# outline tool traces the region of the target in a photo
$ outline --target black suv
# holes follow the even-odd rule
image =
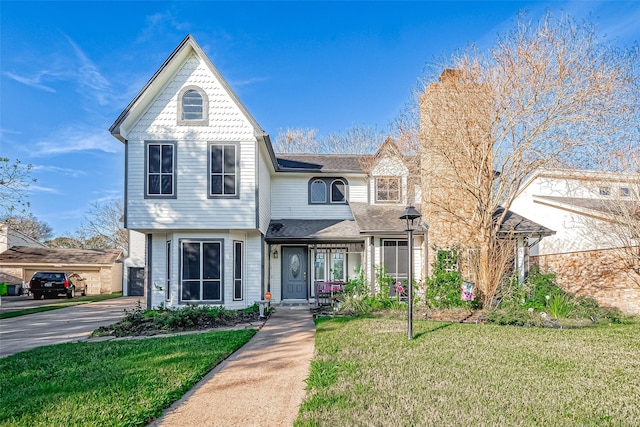
[[[74,273],[54,271],[55,272],[48,272],[44,271],[35,273],[30,281],[30,290],[34,299],[39,300],[42,296],[49,297],[54,297],[64,293],[69,298],[73,298],[78,291],[83,295],[86,293],[86,288],[83,283],[84,279]]]

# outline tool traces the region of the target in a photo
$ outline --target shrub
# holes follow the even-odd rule
[[[543,273],[537,268],[532,268],[527,281],[523,284],[519,284],[516,278],[511,278],[503,283],[499,290],[500,300],[498,305],[487,312],[487,322],[525,326],[529,325],[544,326],[558,326],[550,319],[587,319],[592,322],[625,323],[633,321],[632,317],[623,315],[618,309],[600,307],[595,299],[587,297],[579,297],[565,291],[557,285],[555,272]],[[539,315],[547,312],[547,317]]]
[[[465,301],[461,300],[461,295],[463,280],[461,275],[457,270],[458,256],[458,252],[456,248],[447,250],[437,250],[436,261],[432,264],[433,270],[433,276],[426,280],[425,293],[425,302],[428,308],[451,308],[460,307],[470,309],[477,307],[477,300]]]

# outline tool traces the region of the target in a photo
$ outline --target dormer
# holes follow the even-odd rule
[[[374,157],[374,161],[369,174],[370,198],[370,204],[389,205],[405,205],[415,203],[419,203],[420,199],[419,195],[419,173],[414,174],[418,179],[415,183],[411,176],[410,170],[412,167],[411,161],[416,159],[404,156],[399,148],[392,138],[387,138]]]

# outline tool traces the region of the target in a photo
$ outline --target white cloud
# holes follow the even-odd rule
[[[112,99],[110,84],[106,78],[101,74],[98,68],[87,56],[83,51],[72,39],[65,35],[67,40],[73,49],[79,64],[76,71],[72,74],[82,89],[89,89],[88,95],[97,100],[100,105],[108,105]]]
[[[29,193],[39,193],[58,194],[62,194],[58,189],[50,187],[40,186],[41,185],[30,184],[27,190],[28,190]]]
[[[35,157],[93,150],[109,153],[117,153],[122,150],[121,145],[117,143],[109,133],[101,128],[81,128],[74,127],[64,129],[44,140],[35,143],[36,150],[31,154]]]
[[[261,83],[269,80],[269,78],[265,77],[255,77],[251,78],[248,78],[248,79],[229,82],[230,87],[239,87],[246,86],[258,83]]]
[[[33,165],[33,171],[42,172],[51,172],[55,173],[73,177],[86,176],[86,172],[81,170],[47,165]]]
[[[16,74],[9,72],[3,72],[6,76],[18,82],[31,87],[37,89],[52,93],[57,92],[52,88],[41,83],[44,76],[48,75],[46,71],[39,71],[32,77],[20,76]]]

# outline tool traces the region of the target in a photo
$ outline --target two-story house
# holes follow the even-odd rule
[[[230,308],[242,308],[262,299],[266,290],[270,290],[274,301],[306,301],[314,295],[314,284],[320,281],[345,280],[361,268],[371,280],[376,266],[384,265],[388,274],[399,280],[407,278],[407,242],[400,216],[406,205],[417,201],[416,192],[407,190],[408,168],[383,145],[377,156],[305,155],[276,155],[267,134],[247,110],[193,38],[188,35],[119,116],[110,128],[111,134],[125,144],[125,228],[144,234],[146,306],[179,306],[185,304],[221,304]],[[425,276],[424,256],[425,244],[418,231],[415,248],[416,277]]]
[[[118,117],[109,131],[125,145],[125,227],[142,238],[130,249],[124,294],[145,294],[148,307],[166,306],[175,307],[187,304],[214,304],[236,309],[251,305],[269,291],[274,301],[306,302],[312,300],[318,283],[346,280],[361,272],[371,285],[381,268],[396,281],[407,281],[409,256],[405,226],[399,218],[408,204],[420,209],[422,198],[422,171],[415,158],[405,158],[391,139],[387,140],[375,155],[343,155],[275,154],[267,134],[244,106],[194,39],[187,36]],[[416,279],[428,276],[429,252],[428,226],[421,222],[414,233],[413,271]],[[540,233],[540,227],[513,213],[506,231],[510,236]]]

